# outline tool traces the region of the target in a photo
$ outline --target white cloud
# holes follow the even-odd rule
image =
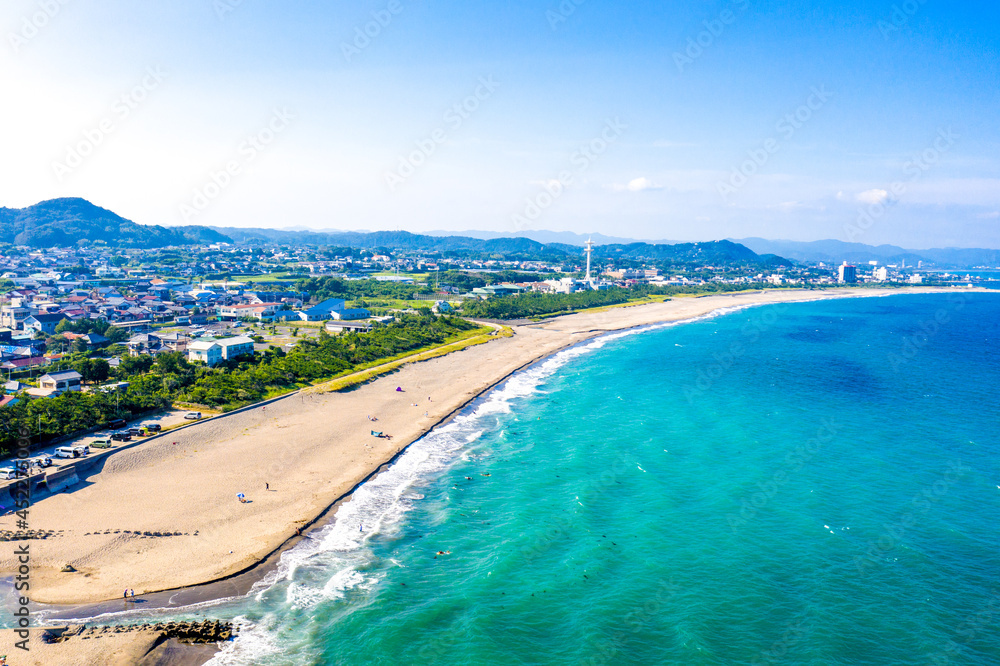
[[[615,191],[621,191],[638,192],[648,190],[656,190],[663,189],[663,186],[657,184],[645,177],[640,177],[632,180],[625,185],[617,184],[612,185],[611,189]]]
[[[856,198],[860,202],[870,204],[877,204],[886,202],[889,198],[889,194],[888,191],[880,189],[872,189],[859,193]]]

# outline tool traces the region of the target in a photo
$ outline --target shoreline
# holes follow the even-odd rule
[[[400,445],[388,447],[366,467],[362,476],[351,479],[350,484],[301,522],[304,536],[291,535],[272,545],[268,550],[221,576],[145,592],[144,595],[171,598],[191,592],[198,596],[196,592],[250,575],[259,580],[275,567],[281,554],[298,544],[312,532],[329,524],[337,509],[361,486],[393,464],[410,446],[438,427],[449,422],[461,412],[516,374],[568,348],[606,334],[689,320],[729,307],[751,307],[776,303],[804,302],[837,298],[869,297],[906,294],[990,292],[990,290],[914,288],[899,290],[845,290],[827,291],[787,290],[715,295],[683,300],[692,303],[711,301],[711,307],[691,316],[682,312],[677,316],[661,316],[633,323],[618,315],[676,304],[679,299],[661,304],[645,304],[595,313],[583,312],[516,327],[517,335],[524,335],[528,329],[560,332],[558,344],[541,345],[519,363],[468,392],[446,410],[410,433]],[[116,603],[112,600],[85,600],[39,605],[38,610],[56,610],[55,617],[84,609],[105,611],[96,615],[81,614],[89,619],[107,614],[112,609],[103,607]],[[172,603],[151,605],[148,610],[181,607]],[[371,385],[388,383],[396,372],[374,380]],[[432,361],[415,361],[409,369],[427,366]],[[574,323],[570,331],[560,331],[552,326],[562,326]],[[216,594],[210,594],[204,601],[223,598]],[[494,341],[480,347],[495,347]],[[584,319],[578,322],[567,322],[571,319]],[[103,470],[93,476],[102,476]],[[461,355],[449,354],[445,358]]]
[[[244,569],[220,578],[174,588],[160,590],[143,595],[147,601],[162,597],[166,603],[157,603],[141,610],[151,611],[179,609],[196,604],[216,601],[232,596],[247,594],[255,584],[277,568],[281,556],[308,538],[310,534],[321,530],[331,524],[337,509],[350,500],[359,488],[389,468],[415,444],[438,428],[445,425],[517,374],[549,359],[561,352],[614,332],[610,331],[602,333],[594,333],[525,363],[473,396],[429,427],[415,439],[407,443],[388,460],[383,462],[346,492],[336,499],[302,528],[302,534],[288,538],[263,558]],[[120,600],[115,599],[83,604],[50,604],[38,605],[33,611],[56,611],[46,617],[57,624],[65,622],[78,623],[92,621],[117,612],[109,607]],[[236,595],[211,594],[213,588],[221,591],[225,584],[235,585]],[[195,593],[194,598],[186,602],[175,599],[179,595],[187,592]],[[622,331],[654,327],[660,324],[653,323],[636,326]],[[85,615],[72,615],[77,609],[84,609]],[[86,614],[88,609],[102,611],[94,614]],[[198,591],[210,592],[207,596],[196,595]]]

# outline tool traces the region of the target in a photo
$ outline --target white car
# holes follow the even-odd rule
[[[48,456],[43,455],[34,458],[29,461],[32,464],[40,468],[44,468],[52,466],[53,462],[52,458]]]
[[[55,451],[56,455],[61,458],[75,458],[86,457],[89,453],[89,447],[85,446],[67,446],[63,447],[58,447]]]
[[[18,473],[14,468],[0,468],[0,480],[11,480],[19,478]]]
[[[184,419],[193,420],[197,420],[202,418],[201,412],[189,412],[184,415]]]

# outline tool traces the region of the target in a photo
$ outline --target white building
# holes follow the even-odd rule
[[[214,341],[197,341],[188,345],[188,359],[191,361],[201,361],[211,367],[222,361],[222,348]]]
[[[215,341],[215,344],[219,346],[221,350],[222,359],[229,360],[246,355],[252,355],[254,352],[254,343],[251,338],[244,336],[236,336],[238,337],[229,338]]]
[[[259,303],[257,304],[233,305],[218,306],[217,311],[220,318],[224,320],[235,320],[248,318],[260,321],[271,321],[277,318],[281,318],[278,313],[283,305],[282,303]]]

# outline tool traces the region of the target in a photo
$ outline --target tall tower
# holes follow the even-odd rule
[[[589,284],[591,281],[591,256],[593,251],[593,247],[594,243],[590,238],[585,243],[585,252],[587,256],[586,273],[585,281]]]

